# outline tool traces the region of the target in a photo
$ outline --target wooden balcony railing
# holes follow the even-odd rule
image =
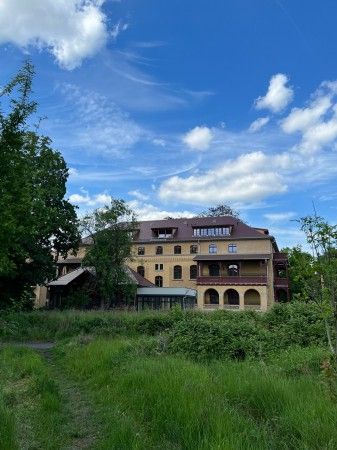
[[[274,279],[274,284],[275,286],[287,288],[289,284],[289,282],[288,278],[284,278],[276,277]]]
[[[267,285],[267,276],[263,275],[258,276],[254,275],[252,276],[203,276],[197,277],[197,285]]]

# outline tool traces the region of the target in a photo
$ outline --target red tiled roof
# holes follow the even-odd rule
[[[219,217],[200,217],[145,221],[139,222],[138,231],[135,240],[136,242],[161,241],[191,241],[216,240],[245,238],[262,239],[271,239],[271,237],[260,232],[256,229],[245,224],[239,220],[230,216],[221,216]],[[230,236],[193,236],[193,227],[212,227],[215,226],[232,226],[232,232]],[[172,238],[160,239],[153,236],[152,230],[160,228],[177,228]]]

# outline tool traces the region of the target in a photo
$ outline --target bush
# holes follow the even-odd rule
[[[232,316],[228,314],[219,315],[212,318],[206,317],[196,317],[175,323],[173,328],[169,335],[168,342],[168,350],[173,353],[183,354],[197,360],[219,359],[228,358],[240,360],[244,360],[248,357],[254,357],[261,356],[265,353],[268,342],[268,332],[264,330],[259,321],[255,321],[255,317],[244,313],[239,313]]]

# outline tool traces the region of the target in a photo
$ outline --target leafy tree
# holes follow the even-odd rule
[[[301,229],[306,235],[306,239],[312,250],[313,258],[313,275],[309,284],[308,282],[305,289],[307,293],[320,307],[324,319],[327,337],[330,349],[333,353],[336,366],[337,366],[337,225],[331,225],[321,217],[316,215],[308,216],[300,219]]]
[[[111,204],[103,209],[97,209],[91,214],[84,217],[81,222],[81,226],[82,232],[88,235],[91,244],[82,263],[85,266],[89,266],[95,268],[96,288],[101,300],[101,307],[109,307],[120,300],[132,297],[135,292],[135,286],[128,274],[125,264],[127,259],[131,258],[132,243],[133,235],[137,226],[135,215],[123,200],[112,199]]]
[[[198,214],[198,217],[210,217],[227,216],[231,216],[239,219],[240,217],[240,213],[234,209],[229,205],[223,204],[218,204],[220,205],[210,207]]]
[[[280,251],[288,254],[289,270],[288,271],[291,289],[292,297],[294,299],[310,300],[313,295],[313,288],[315,283],[316,285],[314,274],[315,270],[314,265],[314,257],[309,253],[302,250],[301,246],[297,246],[292,248],[285,248]],[[310,289],[307,288],[311,285]]]
[[[46,279],[55,276],[55,260],[58,254],[66,255],[68,250],[76,247],[79,241],[75,208],[65,199],[68,170],[62,155],[51,148],[51,140],[47,137],[39,135],[30,125],[30,117],[36,110],[37,104],[30,99],[34,69],[28,61],[15,77],[2,90],[0,94],[1,107],[0,114],[0,307],[4,307],[27,296],[31,298],[31,286],[44,283]]]

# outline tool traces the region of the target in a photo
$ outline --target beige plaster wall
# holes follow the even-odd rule
[[[229,289],[234,289],[238,292],[239,296],[239,309],[245,309],[245,305],[244,298],[245,294],[249,289],[253,289],[257,291],[260,295],[260,301],[261,303],[260,308],[262,311],[266,311],[268,307],[267,294],[267,286],[253,286],[255,285],[247,286],[210,286],[197,286],[198,298],[198,308],[203,310],[208,308],[215,309],[223,309],[225,305],[224,304],[224,296],[225,292]],[[208,289],[214,289],[218,292],[219,296],[219,305],[206,305],[205,309],[204,301],[205,293]]]

